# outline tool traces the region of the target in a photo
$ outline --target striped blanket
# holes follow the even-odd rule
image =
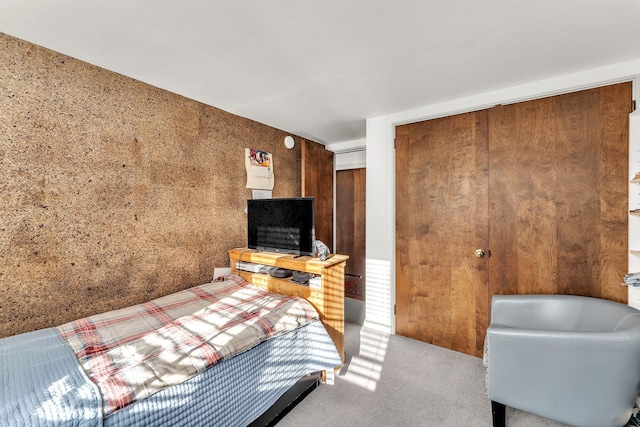
[[[138,305],[77,320],[58,327],[59,332],[75,353],[88,376],[101,390],[105,416],[166,387],[184,382],[219,361],[240,353],[270,338],[277,336],[318,319],[318,314],[305,299],[274,294],[248,283],[238,276],[227,276],[224,281],[208,283]]]

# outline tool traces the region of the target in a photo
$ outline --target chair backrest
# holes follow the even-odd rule
[[[637,329],[640,335],[640,311],[621,303],[597,298],[569,295],[494,295],[492,301],[492,322],[518,328],[563,331],[608,332]]]
[[[612,301],[601,299],[585,297],[575,297],[580,299],[581,305],[576,322],[575,331],[605,332],[626,330],[631,331],[640,327],[640,311],[626,305]]]

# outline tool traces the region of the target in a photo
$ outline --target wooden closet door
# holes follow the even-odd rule
[[[366,216],[366,168],[357,168],[359,169],[341,170],[336,172],[336,253],[349,255],[349,259],[345,269],[345,296],[365,301],[365,278],[366,260],[365,256]]]
[[[493,108],[489,110],[396,127],[396,247],[396,330],[399,334],[477,356],[481,355],[488,319],[490,296],[494,294],[574,294],[627,302],[627,289],[619,284],[627,270],[628,196],[628,116],[631,111],[631,82]],[[477,259],[472,255],[475,248],[485,249],[487,256]]]
[[[302,194],[303,197],[315,197],[315,238],[326,244],[332,252],[335,252],[333,243],[334,227],[333,213],[334,211],[334,153],[326,149],[325,146],[308,140],[302,140],[301,154]]]
[[[481,355],[484,335],[488,321],[488,255],[480,259],[473,254],[477,248],[487,251],[488,237],[487,200],[488,180],[488,144],[487,110],[400,126],[396,130],[396,333],[469,354]]]
[[[489,171],[490,264],[490,294],[517,294],[530,293],[571,294],[598,297],[623,302],[627,302],[627,289],[619,284],[627,270],[628,174],[628,115],[631,111],[631,82],[493,108],[489,112]]]

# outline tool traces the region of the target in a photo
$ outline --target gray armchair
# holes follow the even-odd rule
[[[575,426],[588,427],[621,427],[629,420],[640,386],[640,311],[626,305],[602,299],[562,295],[495,295],[492,300],[491,321],[485,340],[484,363],[487,368],[487,392],[492,405],[494,427],[505,425],[505,405]]]

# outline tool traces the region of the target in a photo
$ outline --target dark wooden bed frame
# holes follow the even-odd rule
[[[249,427],[269,427],[274,426],[288,413],[320,384],[321,376],[321,372],[317,372],[302,378],[286,392],[264,413],[250,424]]]

